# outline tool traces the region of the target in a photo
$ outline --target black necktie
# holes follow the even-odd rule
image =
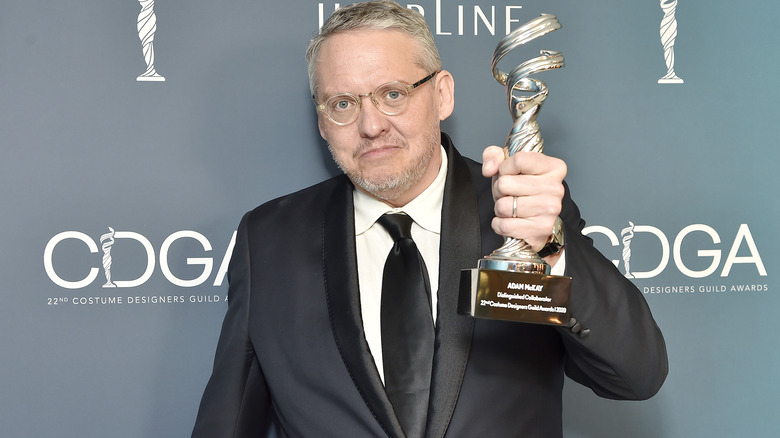
[[[386,392],[408,438],[424,436],[430,390],[434,337],[434,328],[431,309],[430,286],[424,261],[411,236],[412,219],[404,214],[385,214],[377,220],[389,232],[395,243],[387,258],[383,273],[381,307],[381,329],[383,362]]]

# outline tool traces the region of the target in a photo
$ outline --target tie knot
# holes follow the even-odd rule
[[[385,228],[393,239],[395,241],[405,238],[411,239],[411,225],[413,221],[411,217],[405,214],[385,214],[376,221]]]

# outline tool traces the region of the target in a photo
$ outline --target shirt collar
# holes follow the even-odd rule
[[[431,232],[440,233],[441,229],[441,213],[448,163],[446,152],[440,145],[440,152],[442,157],[440,169],[434,181],[419,195],[403,207],[393,208],[383,202],[372,197],[357,189],[353,189],[353,197],[355,212],[355,232],[358,236],[371,228],[378,218],[387,213],[395,213],[402,212],[408,215],[421,227]]]

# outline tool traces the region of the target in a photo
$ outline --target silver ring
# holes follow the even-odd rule
[[[517,218],[517,196],[513,197],[513,201],[512,216],[513,218]]]

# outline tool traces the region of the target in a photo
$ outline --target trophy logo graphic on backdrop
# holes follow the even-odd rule
[[[631,279],[635,276],[631,273],[630,268],[631,248],[630,250],[631,241],[634,236],[634,230],[635,226],[633,222],[629,221],[629,227],[624,228],[621,232],[623,246],[622,257],[624,262],[625,272],[625,277]]]
[[[136,78],[138,82],[162,82],[166,79],[157,73],[154,66],[155,57],[154,48],[154,38],[156,31],[156,16],[154,12],[154,0],[138,0],[141,6],[141,10],[137,19],[137,27],[138,35],[142,45],[144,59],[146,63],[147,67],[146,71]]]
[[[459,313],[475,317],[564,326],[571,320],[569,301],[571,277],[550,276],[550,266],[524,240],[506,237],[504,245],[478,261],[478,268],[461,270]],[[519,151],[543,152],[543,142],[536,119],[541,106],[548,94],[548,86],[543,82],[529,76],[536,73],[564,67],[564,59],[560,52],[543,50],[538,57],[525,61],[506,74],[498,68],[499,61],[507,54],[516,48],[561,27],[556,17],[549,14],[545,14],[524,24],[500,41],[494,52],[491,65],[494,78],[506,88],[507,102],[514,122],[503,149],[508,157]],[[559,217],[553,232],[555,236],[562,236],[562,226]]]
[[[111,267],[112,263],[111,248],[115,242],[114,236],[116,231],[112,228],[108,226],[109,232],[100,236],[101,248],[103,252],[102,263],[104,270],[106,281],[106,283],[101,287],[108,288],[118,287],[111,281]]]
[[[683,84],[683,79],[677,76],[674,70],[675,58],[674,46],[677,35],[677,22],[675,16],[678,0],[660,0],[660,6],[664,13],[660,26],[660,36],[664,51],[664,57],[667,68],[667,73],[662,78],[658,80],[658,84]]]

